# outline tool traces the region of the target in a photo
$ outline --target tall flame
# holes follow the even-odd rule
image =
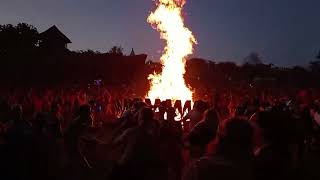
[[[187,0],[157,0],[157,9],[151,13],[147,20],[152,26],[160,32],[161,36],[166,42],[166,47],[164,48],[164,52],[160,60],[163,66],[162,72],[160,75],[155,73],[148,76],[151,83],[151,87],[147,97],[154,101],[154,100],[158,98],[162,100],[170,99],[173,100],[181,100],[183,104],[188,100],[192,100],[193,93],[187,86],[184,80],[186,57],[193,53],[193,45],[197,43],[195,38],[191,31],[184,25],[184,20],[182,16],[182,10]]]

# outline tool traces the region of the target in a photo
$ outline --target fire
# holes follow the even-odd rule
[[[186,85],[184,80],[186,57],[193,53],[193,45],[197,43],[196,39],[192,33],[184,24],[184,20],[182,16],[182,10],[187,0],[157,0],[157,9],[153,12],[152,12],[148,18],[148,22],[156,29],[160,32],[161,38],[166,41],[166,47],[164,48],[164,52],[160,59],[163,66],[162,72],[160,75],[155,73],[148,76],[151,83],[151,87],[147,97],[153,101],[158,98],[162,100],[170,99],[174,101],[177,100],[181,100],[183,105],[188,100],[192,100],[193,94],[192,90]]]

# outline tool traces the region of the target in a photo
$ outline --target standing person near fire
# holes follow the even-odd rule
[[[70,167],[72,171],[71,173],[76,173],[84,167],[88,165],[86,160],[81,151],[81,142],[82,138],[86,133],[92,122],[91,109],[89,105],[85,104],[85,105],[80,106],[79,116],[73,120],[73,121],[67,130],[64,137],[65,139],[65,144],[66,150],[69,160],[69,167]]]
[[[246,119],[236,118],[232,118],[224,121],[220,125],[217,136],[216,140],[217,142],[215,152],[203,157],[196,161],[192,163],[192,165],[186,169],[183,180],[209,180],[213,179],[224,180],[230,180],[239,179],[254,180],[253,167],[253,140],[254,130],[252,126]]]
[[[188,136],[188,140],[190,144],[190,153],[191,157],[195,158],[199,158],[205,154],[208,147],[209,143],[215,139],[220,121],[218,115],[217,111],[214,109],[210,109],[205,112],[204,118],[197,124],[195,126],[191,131]]]
[[[193,108],[182,120],[183,123],[186,124],[187,124],[187,120],[190,120],[189,124],[190,125],[186,127],[186,126],[183,128],[187,128],[187,131],[191,130],[199,122],[203,119],[203,117],[204,113],[207,108],[207,104],[204,102],[200,100],[195,102]]]
[[[171,180],[177,180],[181,179],[183,160],[183,154],[182,156],[183,148],[183,133],[182,129],[181,124],[179,121],[175,121],[176,113],[174,107],[170,107],[166,110],[167,116],[166,120],[163,120],[161,124],[160,132],[160,136],[159,140],[161,151],[160,156],[161,154],[161,159],[164,160],[165,166],[167,170],[168,175],[168,179]]]
[[[159,150],[158,133],[157,126],[155,126],[156,121],[153,119],[154,115],[152,110],[148,108],[142,108],[139,112],[138,121],[138,125],[139,126],[127,129],[121,136],[114,140],[113,144],[125,143],[124,151],[117,164],[114,168],[111,174],[111,179],[121,180],[134,179],[157,180],[164,179],[162,176],[166,173],[164,173],[162,164],[160,160]]]

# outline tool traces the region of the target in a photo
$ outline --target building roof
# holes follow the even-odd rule
[[[50,38],[59,39],[61,40],[67,44],[67,43],[71,43],[71,40],[67,37],[54,25],[45,31],[41,33],[40,34],[41,37],[47,39],[52,39]]]

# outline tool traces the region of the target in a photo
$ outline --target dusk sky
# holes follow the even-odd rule
[[[242,64],[244,57],[253,51],[258,52],[265,63],[273,63],[280,66],[293,65],[306,65],[313,59],[320,47],[320,0],[188,0],[184,12],[184,16],[186,20],[186,24],[194,33],[198,41],[195,50],[194,56],[217,61],[234,61]],[[137,54],[142,53],[148,54],[150,59],[159,59],[164,43],[159,38],[159,34],[145,21],[151,11],[155,9],[155,3],[151,0],[0,0],[0,24],[24,22],[34,25],[41,33],[54,24],[74,42],[68,47],[73,50],[90,49],[105,52],[114,45],[121,45],[128,55],[133,47]]]

